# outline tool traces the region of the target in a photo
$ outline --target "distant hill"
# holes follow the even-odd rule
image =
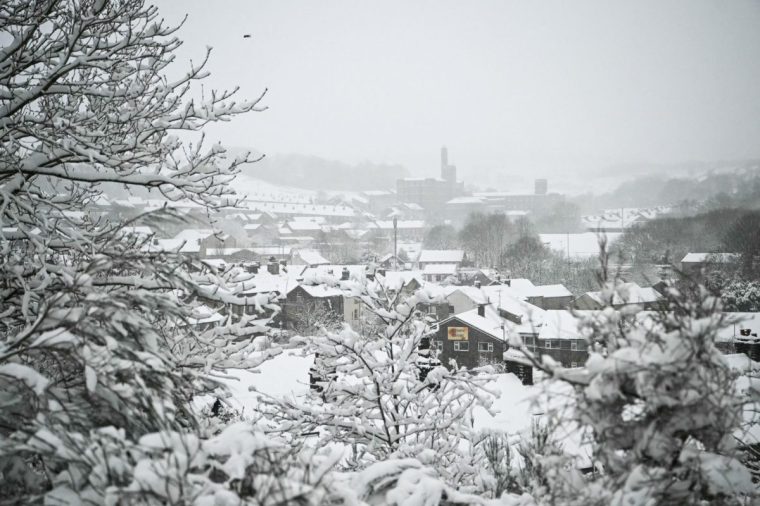
[[[242,168],[243,173],[248,176],[275,184],[311,190],[340,190],[357,191],[375,189],[388,189],[395,188],[397,179],[408,176],[408,170],[400,165],[377,164],[369,162],[352,165],[337,161],[328,160],[314,156],[294,154],[268,156],[258,162]]]
[[[659,205],[671,205],[686,201],[707,205],[711,208],[726,207],[757,208],[760,195],[760,161],[748,161],[741,165],[720,168],[710,167],[696,173],[688,174],[664,170],[658,174],[635,176],[619,185],[614,191],[593,197],[593,206],[600,208],[631,207],[643,207]]]

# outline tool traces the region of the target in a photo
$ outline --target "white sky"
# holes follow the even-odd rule
[[[760,1],[669,0],[601,1],[398,0],[370,1],[344,0],[159,0],[157,4],[169,22],[190,16],[180,35],[185,41],[180,58],[200,57],[206,45],[214,46],[209,83],[216,87],[241,86],[242,96],[253,98],[267,86],[269,111],[240,119],[208,132],[228,145],[253,147],[266,153],[304,153],[350,162],[369,161],[402,163],[414,174],[434,174],[438,169],[438,149],[445,143],[462,176],[482,171],[544,175],[601,167],[615,163],[664,162],[760,157]]]

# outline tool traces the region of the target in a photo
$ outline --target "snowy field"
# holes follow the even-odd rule
[[[586,232],[584,233],[562,234],[539,234],[542,243],[549,247],[552,250],[564,256],[569,255],[570,258],[588,258],[598,256],[599,250],[599,237],[597,233],[593,232]],[[608,243],[611,244],[624,234],[621,233],[605,233]]]
[[[497,413],[493,415],[483,408],[477,407],[473,413],[473,426],[479,430],[498,430],[514,436],[522,433],[528,435],[533,421],[542,421],[546,413],[557,412],[567,409],[566,402],[571,393],[570,387],[563,384],[542,382],[533,386],[524,386],[514,374],[500,374],[488,388],[499,393],[492,407]],[[240,370],[231,370],[231,378],[224,380],[231,392],[228,402],[245,415],[256,406],[259,393],[275,397],[295,397],[306,395],[309,390],[309,369],[313,362],[313,355],[301,356],[299,351],[286,350],[286,351],[262,364],[256,373]],[[588,465],[588,449],[582,449],[579,434],[570,428],[560,427],[558,431],[559,442],[568,453],[579,457],[579,464]],[[553,401],[548,403],[546,397],[547,389],[552,395]]]

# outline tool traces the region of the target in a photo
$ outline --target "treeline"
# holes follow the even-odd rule
[[[648,207],[662,205],[676,206],[676,210],[684,214],[694,214],[722,208],[739,208],[756,209],[760,207],[760,161],[748,161],[740,168],[727,172],[709,172],[701,177],[670,177],[659,175],[641,176],[623,183],[613,191],[599,196],[587,195],[577,201],[583,205],[583,212],[592,212],[596,209],[628,207]]]
[[[430,249],[463,249],[471,262],[480,267],[495,268],[506,276],[514,278],[527,278],[537,284],[549,284],[562,283],[573,293],[578,294],[600,288],[597,275],[599,264],[597,259],[569,260],[555,253],[542,243],[533,222],[526,218],[521,218],[513,222],[505,215],[500,213],[471,213],[460,230],[450,225],[438,225],[431,228],[424,237],[424,247]]]
[[[388,189],[395,188],[397,179],[408,176],[408,170],[401,165],[379,164],[364,162],[353,165],[337,161],[297,154],[267,156],[256,163],[248,166],[244,171],[246,175],[272,183],[312,190],[344,190],[357,191],[375,189]]]
[[[760,251],[760,211],[752,211],[732,208],[715,210],[693,216],[657,218],[626,231],[616,244],[615,252],[623,256],[625,261],[635,264],[677,264],[688,252],[725,252],[741,254],[747,268],[751,268],[753,259]]]

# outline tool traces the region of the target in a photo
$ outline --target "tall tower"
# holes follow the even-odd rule
[[[441,148],[441,179],[442,179],[452,184],[456,183],[456,166],[448,164],[448,152],[445,146]]]

